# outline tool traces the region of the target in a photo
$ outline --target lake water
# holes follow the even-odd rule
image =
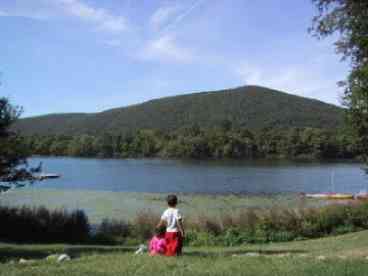
[[[92,159],[70,158],[37,158],[30,159],[30,164],[35,166],[42,160],[44,172],[61,174],[62,178],[35,183],[34,188],[47,188],[85,190],[161,193],[175,192],[184,193],[228,194],[233,193],[258,194],[293,193],[305,192],[309,193],[324,192],[347,192],[354,193],[368,189],[368,178],[362,169],[363,165],[358,163],[338,162],[308,163],[277,161],[186,161],[151,159]]]

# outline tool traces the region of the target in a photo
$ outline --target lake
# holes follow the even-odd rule
[[[368,180],[359,163],[337,162],[310,163],[279,161],[190,161],[147,159],[88,159],[59,157],[41,158],[30,158],[31,165],[36,166],[42,161],[44,172],[63,174],[61,178],[44,181],[19,189],[14,189],[0,196],[0,204],[11,206],[44,206],[48,208],[83,209],[92,223],[100,223],[104,218],[133,219],[138,212],[146,210],[159,214],[165,209],[165,193],[174,192],[180,194],[180,207],[187,216],[194,216],[202,214],[216,216],[221,213],[232,213],[248,208],[288,208],[309,207],[330,204],[329,202],[303,198],[298,196],[298,192],[346,192],[355,193],[368,187]]]
[[[347,162],[300,162],[260,160],[252,161],[191,161],[148,159],[90,159],[61,157],[57,158],[36,157],[30,159],[30,164],[35,166],[42,161],[44,172],[61,174],[62,178],[35,183],[34,188],[45,188],[124,192],[166,193],[170,192],[181,193],[226,194],[270,194],[291,193],[344,192],[355,193],[368,188],[368,179],[362,169],[363,165],[359,163]]]

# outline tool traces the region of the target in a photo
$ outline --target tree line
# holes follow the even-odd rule
[[[360,148],[356,146],[352,137],[346,130],[329,130],[314,128],[298,128],[280,129],[266,128],[259,131],[253,131],[243,128],[233,128],[230,122],[225,122],[222,127],[210,128],[202,128],[196,125],[169,132],[159,130],[147,129],[139,130],[131,133],[119,134],[106,133],[100,136],[94,136],[86,134],[75,136],[58,135],[42,136],[30,136],[25,138],[27,146],[34,155],[93,157],[110,158],[130,158],[145,157],[211,159],[219,159],[228,158],[239,159],[262,158],[291,158],[322,159],[355,158],[360,155]]]

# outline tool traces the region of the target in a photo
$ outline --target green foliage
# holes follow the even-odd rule
[[[220,128],[204,129],[195,125],[190,128],[186,127],[167,133],[156,130],[142,130],[126,135],[120,135],[106,134],[101,137],[85,135],[70,137],[64,135],[58,136],[32,136],[26,138],[30,151],[34,154],[43,155],[65,155],[87,157],[153,157],[176,158],[190,158],[201,159],[210,158],[214,159],[229,158],[240,159],[263,158],[286,158],[317,159],[350,158],[359,156],[360,152],[354,145],[354,140],[342,130],[326,130],[310,128],[284,129],[266,129],[256,132],[243,128],[232,129],[225,131]]]
[[[0,98],[0,180],[11,181],[15,181],[24,179],[29,177],[29,174],[24,168],[20,169],[19,166],[26,165],[26,157],[30,154],[24,144],[23,138],[13,131],[10,130],[11,125],[17,120],[21,113],[21,109],[17,107],[12,106],[6,98]]]
[[[221,91],[190,94],[153,100],[142,104],[109,110],[94,114],[55,114],[23,119],[18,122],[15,128],[19,130],[25,135],[58,135],[79,136],[86,134],[101,137],[107,133],[115,135],[119,134],[128,135],[138,130],[153,129],[170,132],[185,127],[187,133],[180,133],[184,136],[198,137],[198,127],[204,129],[217,128],[222,132],[227,132],[232,129],[245,128],[253,131],[268,127],[283,128],[308,127],[333,129],[343,125],[343,109],[338,107],[315,100],[308,99],[261,87],[253,86],[246,86]]]
[[[0,241],[24,242],[53,243],[57,242],[80,243],[88,240],[90,227],[87,217],[83,211],[77,210],[70,212],[63,210],[58,210],[50,211],[43,207],[35,208],[25,207],[15,208],[0,206],[0,218],[2,225],[0,229]]]
[[[120,244],[125,243],[127,238],[132,235],[131,225],[123,221],[119,220],[104,219],[101,223],[96,230],[96,233],[92,237],[92,242],[99,244]]]
[[[344,59],[349,59],[351,63],[351,71],[346,82],[340,83],[346,87],[344,100],[346,105],[349,109],[347,113],[351,128],[351,132],[356,139],[356,143],[368,161],[368,1],[344,0],[313,0],[319,12],[313,21],[312,31],[320,38],[330,36],[336,33],[339,35],[335,45],[338,52],[342,55]]]

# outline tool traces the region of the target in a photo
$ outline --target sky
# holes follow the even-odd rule
[[[319,41],[307,32],[316,11],[310,0],[111,0],[0,0],[0,96],[8,97],[12,103],[24,107],[23,118],[51,113],[80,112],[99,112],[107,109],[140,103],[151,99],[194,92],[218,90],[246,85],[260,85],[339,105],[342,92],[336,83],[346,77],[349,67],[347,63],[341,62],[333,46],[334,38]]]

